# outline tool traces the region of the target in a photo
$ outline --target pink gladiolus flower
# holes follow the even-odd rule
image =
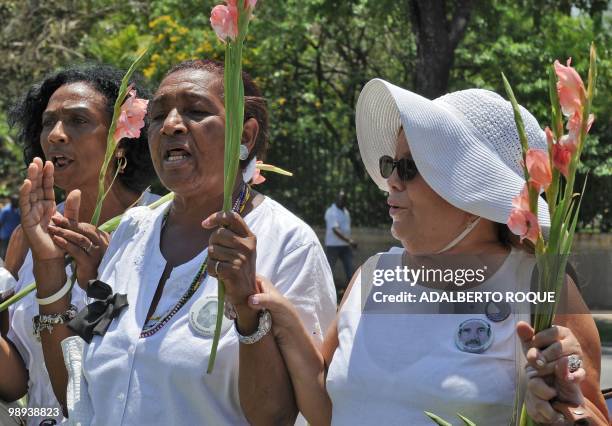
[[[561,142],[553,144],[552,155],[553,166],[557,169],[567,178],[569,173],[569,165],[572,159],[573,151],[567,146]],[[562,141],[567,136],[565,136],[560,140]]]
[[[582,118],[580,113],[576,112],[577,113],[573,114],[567,124],[568,134],[561,137],[559,142],[566,148],[570,150],[572,154],[576,152],[579,141],[582,123]],[[594,115],[590,113],[587,123],[587,127],[586,131],[589,132],[592,125],[594,121]]]
[[[256,168],[251,179],[251,184],[256,185],[260,184],[266,181],[266,179],[261,173],[260,169]],[[263,164],[263,161],[259,160],[255,162],[257,163],[255,164]]]
[[[541,231],[536,216],[528,210],[517,209],[513,209],[508,220],[507,225],[514,234],[520,236],[521,243],[526,238],[535,244]]]
[[[526,165],[530,179],[530,184],[539,192],[547,189],[552,180],[552,174],[548,155],[544,151],[537,149],[528,149],[526,156]]]
[[[567,62],[567,66],[561,65],[557,59],[554,63],[554,67],[558,78],[557,89],[560,104],[564,115],[569,116],[574,114],[577,112],[581,114],[582,107],[586,94],[583,82],[579,75],[571,65],[571,57]]]
[[[537,218],[529,209],[529,192],[526,183],[519,194],[513,198],[512,203],[513,208],[507,222],[509,229],[515,234],[521,236],[521,241],[526,238],[535,244],[537,240],[540,230]]]
[[[232,40],[238,36],[238,13],[235,1],[228,1],[227,5],[218,5],[213,8],[211,12],[210,22],[215,32],[220,39],[225,42],[229,39]]]
[[[548,148],[552,150],[553,144],[555,143],[554,139],[554,135],[551,129],[547,126],[545,129],[545,131],[547,142]]]
[[[513,198],[512,202],[512,206],[516,209],[523,210],[529,210],[529,194],[528,190],[527,185],[524,185],[520,193],[520,194]]]
[[[114,134],[114,140],[117,142],[124,138],[136,138],[140,137],[141,130],[144,126],[144,120],[147,110],[148,100],[142,99],[136,97],[136,91],[133,89],[129,89],[128,96],[121,107],[121,111],[117,121],[116,128]]]

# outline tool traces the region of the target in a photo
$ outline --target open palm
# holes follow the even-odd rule
[[[51,219],[56,210],[55,198],[53,188],[53,176],[54,168],[52,163],[48,161],[43,165],[42,159],[36,157],[28,168],[27,176],[20,190],[20,203],[22,227],[34,256],[41,260],[64,257],[64,251],[54,244],[48,230]]]

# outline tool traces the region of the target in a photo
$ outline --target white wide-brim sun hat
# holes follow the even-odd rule
[[[381,79],[373,79],[365,85],[358,99],[356,110],[356,125],[357,137],[362,160],[370,176],[380,189],[388,191],[387,180],[380,175],[379,160],[382,155],[395,156],[397,137],[401,125],[405,133],[411,153],[419,172],[426,182],[435,192],[452,205],[462,210],[498,223],[506,223],[512,209],[512,198],[519,194],[525,182],[522,165],[522,153],[511,104],[494,92],[481,89],[470,89],[450,93],[432,101]],[[527,110],[521,107],[521,113],[530,147],[547,151],[546,137],[536,120]],[[539,196],[538,213],[539,223],[545,234],[550,226],[547,203]]]

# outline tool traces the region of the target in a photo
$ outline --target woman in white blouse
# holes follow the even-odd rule
[[[256,292],[264,276],[293,303],[313,342],[322,342],[323,331],[335,316],[335,295],[331,273],[318,239],[308,226],[275,201],[250,189],[240,174],[234,190],[234,213],[222,215],[224,138],[223,64],[211,61],[188,61],[172,69],[161,83],[150,105],[149,142],[154,166],[162,183],[176,195],[173,201],[152,212],[139,207],[124,216],[99,267],[97,277],[88,294],[99,291],[114,319],[102,326],[85,318],[75,327],[88,342],[83,354],[84,394],[91,403],[90,424],[124,424],[221,425],[292,423],[296,417],[292,386],[270,329],[269,315],[257,313],[247,306],[247,297]],[[44,230],[44,213],[54,201],[47,189],[52,165],[31,164],[28,179],[22,188],[23,227],[35,254],[35,271],[47,271],[36,275],[41,298],[59,292],[64,273],[61,263],[62,250],[55,246]],[[246,99],[241,166],[248,174],[257,156],[263,156],[267,142],[267,113],[262,95],[248,75],[243,75]],[[51,333],[41,332],[46,359],[56,367],[51,376],[58,399],[65,403],[67,380],[66,370],[62,370],[61,340],[74,334],[67,326],[58,324]],[[216,316],[217,276],[224,280],[227,298],[237,316],[235,323],[224,319],[214,372],[206,374]],[[41,307],[41,314],[57,315],[67,310],[69,302],[64,297],[51,305]]]
[[[93,215],[99,171],[104,158],[108,129],[112,115],[112,110],[123,75],[121,71],[107,66],[94,65],[68,68],[51,74],[33,86],[12,110],[10,118],[19,131],[19,141],[23,146],[27,164],[39,155],[55,164],[54,183],[67,193],[77,189],[85,194],[79,207],[69,212],[86,220]],[[45,365],[41,344],[34,334],[33,319],[38,313],[35,294],[31,293],[9,308],[10,322],[7,339],[0,338],[0,400],[13,401],[27,394],[30,414],[28,424],[37,426],[45,419],[62,420],[61,408],[53,393]],[[101,214],[102,222],[120,214],[134,204],[148,204],[155,198],[149,191],[143,192],[155,177],[144,130],[139,139],[121,140],[112,168],[120,168],[117,180],[105,201]],[[0,271],[0,292],[15,293],[34,282],[32,255],[27,249],[23,233],[19,232],[13,236],[6,270]],[[74,257],[100,260],[108,243],[108,236],[92,233],[77,240],[65,239],[56,234],[56,241]],[[72,304],[81,309],[86,303],[85,292],[76,284],[72,291]],[[148,91],[138,83],[135,88],[139,97],[148,99]],[[11,250],[25,245],[23,256]],[[60,216],[56,216],[54,224],[63,223]],[[64,213],[63,203],[56,210]],[[85,266],[78,273],[87,273]]]

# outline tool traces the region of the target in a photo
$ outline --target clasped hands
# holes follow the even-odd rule
[[[62,261],[66,253],[74,259],[77,265],[77,279],[80,285],[84,287],[89,280],[96,278],[98,266],[108,246],[110,238],[108,234],[87,223],[79,223],[79,213],[81,198],[81,190],[74,190],[69,193],[65,202],[63,215],[58,212],[55,200],[53,175],[55,166],[49,161],[43,162],[38,156],[28,167],[26,178],[20,189],[20,203],[22,228],[36,261]]]
[[[518,322],[517,327],[517,333],[522,342],[524,354],[527,360],[526,372],[527,376],[527,388],[525,398],[525,405],[528,413],[534,421],[544,424],[561,425],[571,425],[575,424],[553,408],[554,401],[575,405],[583,405],[584,399],[580,386],[586,377],[586,371],[581,365],[572,372],[570,368],[570,356],[582,360],[583,353],[580,344],[572,331],[568,328],[560,326],[554,326],[535,334],[534,329],[525,322]]]

